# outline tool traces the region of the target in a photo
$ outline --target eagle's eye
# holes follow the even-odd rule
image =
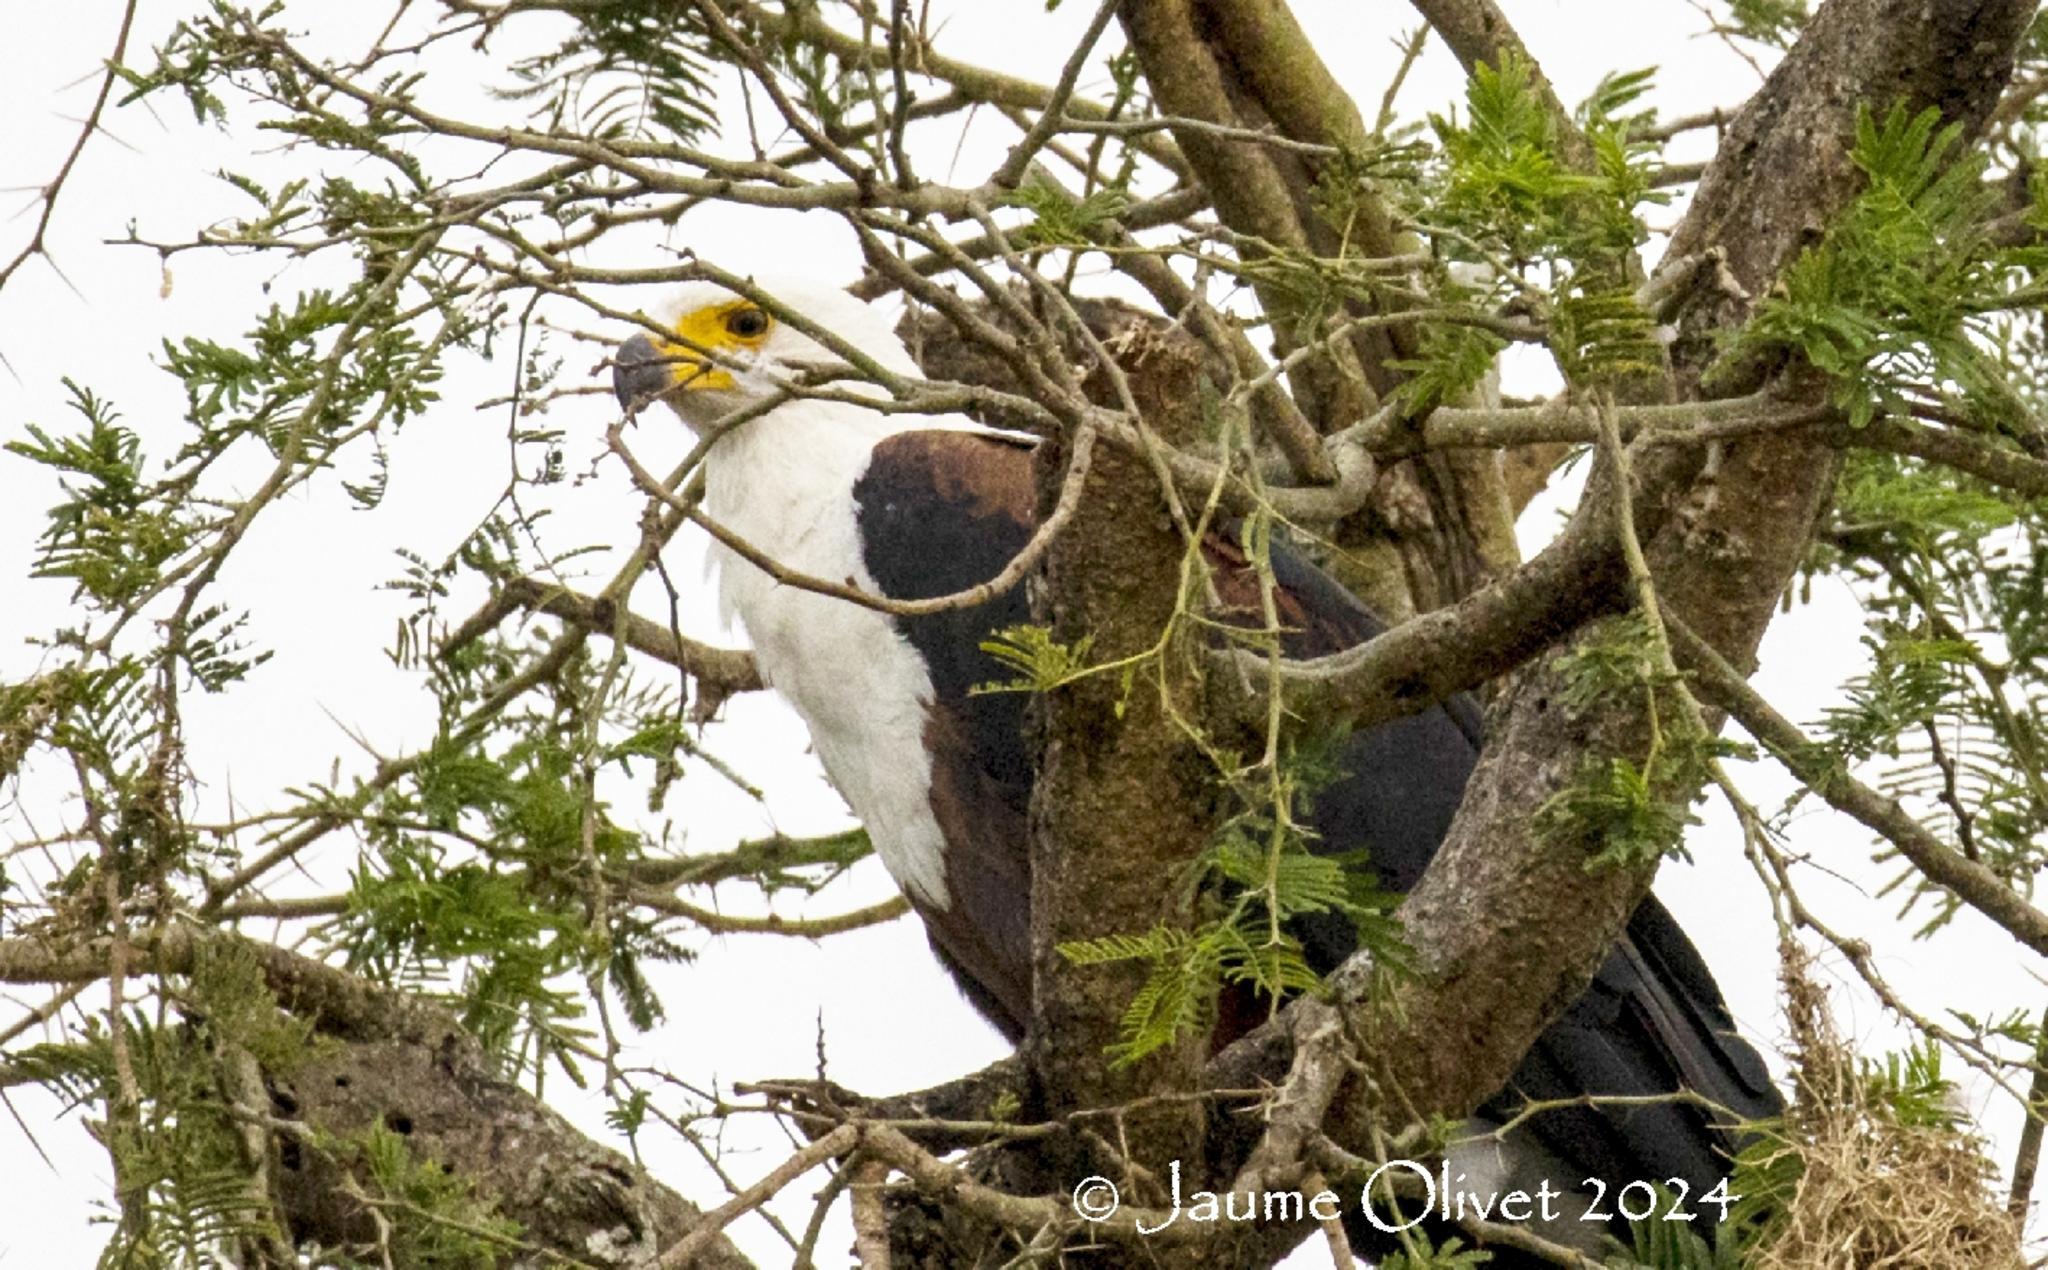
[[[763,310],[753,307],[744,307],[736,309],[724,317],[724,326],[728,333],[740,339],[757,339],[766,334],[771,324],[771,319]]]

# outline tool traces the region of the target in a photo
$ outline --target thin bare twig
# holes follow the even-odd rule
[[[92,135],[100,129],[103,114],[118,76],[114,68],[122,63],[138,5],[137,0],[128,0],[124,8],[116,39],[92,105],[71,147],[54,177],[40,191],[41,210],[28,242],[5,266],[0,266],[0,285],[1,289],[28,259],[47,253],[46,240],[58,199]]]
[[[1666,618],[1673,647],[1694,677],[1701,694],[1729,713],[1791,772],[1826,802],[1878,833],[1933,882],[1944,887],[2038,954],[2048,955],[2048,917],[1989,868],[1949,848],[1911,818],[1900,805],[1842,771],[1824,751],[1759,695],[1714,649],[1675,618]]]
[[[712,1246],[719,1233],[741,1216],[755,1210],[797,1178],[819,1164],[852,1149],[860,1139],[860,1129],[851,1124],[842,1126],[796,1152],[757,1182],[702,1218],[686,1237],[670,1247],[655,1264],[658,1270],[682,1270]]]
[[[1037,152],[1066,124],[1065,113],[1083,67],[1119,6],[1120,0],[1102,0],[1088,27],[1070,54],[1036,123],[1011,150],[991,178],[990,184],[1005,189],[1016,189]],[[1088,126],[1078,120],[1076,126]]]
[[[2017,1219],[2024,1221],[2030,1206],[2043,1145],[2044,1126],[2048,1126],[2048,1011],[2044,1011],[2039,1025],[2042,1035],[2036,1046],[2033,1062],[2034,1070],[2027,1097],[2022,1106],[2024,1117],[2012,1171],[2007,1210]]]
[[[622,439],[623,419],[607,431],[607,446],[624,461],[637,486],[701,528],[738,557],[785,585],[853,603],[861,607],[896,616],[920,616],[982,605],[1013,588],[1033,569],[1071,519],[1078,505],[1082,483],[1092,458],[1095,430],[1086,427],[1076,436],[1056,509],[1035,528],[1031,540],[995,577],[972,587],[930,599],[898,600],[791,569],[771,557],[693,504],[684,501],[636,460]]]

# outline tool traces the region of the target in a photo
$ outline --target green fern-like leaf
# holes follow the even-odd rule
[[[1557,304],[1550,320],[1550,346],[1560,369],[1571,384],[1589,385],[1637,375],[1656,374],[1662,369],[1663,349],[1654,324],[1627,289],[1602,289],[1570,294]]]
[[[1155,960],[1170,957],[1183,951],[1192,940],[1186,931],[1160,925],[1143,935],[1110,935],[1092,939],[1063,942],[1056,947],[1059,954],[1071,964],[1085,966],[1113,964],[1136,960]]]
[[[1423,1231],[1411,1229],[1405,1233],[1409,1246],[1390,1254],[1379,1263],[1384,1270],[1481,1270],[1493,1262],[1494,1255],[1487,1250],[1466,1248],[1459,1237],[1447,1237],[1441,1245],[1435,1244]]]
[[[1654,1187],[1656,1197],[1649,1217],[1631,1221],[1631,1257],[1612,1256],[1606,1263],[1609,1270],[1741,1270],[1741,1259],[1731,1238],[1712,1245],[1690,1226],[1667,1216],[1682,1209],[1670,1191],[1660,1185]],[[1720,1214],[1711,1205],[1695,1214],[1711,1221]]]
[[[1403,398],[1418,413],[1464,398],[1492,372],[1507,341],[1482,328],[1458,323],[1422,323],[1418,357],[1395,360],[1394,364],[1408,376],[1400,388]]]
[[[1034,222],[1011,235],[1018,246],[1035,247],[1083,247],[1092,244],[1099,231],[1121,217],[1130,205],[1129,194],[1115,185],[1099,188],[1078,200],[1058,188],[1036,183],[1025,183],[1007,197],[1005,205],[1021,207],[1033,212]]]
[[[1084,637],[1071,646],[1058,643],[1047,628],[1023,624],[997,631],[979,646],[983,651],[1017,673],[1017,677],[1007,682],[991,682],[978,685],[971,691],[978,693],[1005,692],[1044,693],[1055,689],[1081,676],[1088,669],[1087,656],[1093,638]]]
[[[1968,390],[1985,385],[1987,370],[1972,336],[1985,329],[1983,297],[1998,294],[1996,255],[1980,227],[1991,195],[1985,190],[1983,155],[1960,150],[1961,126],[1942,126],[1934,108],[1911,114],[1900,104],[1881,118],[1866,110],[1859,116],[1851,158],[1867,179],[1866,188],[1843,214],[1821,244],[1803,253],[1786,272],[1782,293],[1767,300],[1735,343],[1738,351],[1789,346],[1834,380],[1836,400],[1857,426],[1904,409],[1902,395],[1907,386],[1956,383]]]
[[[1555,794],[1536,811],[1535,826],[1540,834],[1559,839],[1584,838],[1597,848],[1587,859],[1586,868],[1635,865],[1674,854],[1683,856],[1683,831],[1699,821],[1685,804],[1674,801],[1657,789],[1651,771],[1624,757],[1596,758],[1588,756],[1573,783]]]

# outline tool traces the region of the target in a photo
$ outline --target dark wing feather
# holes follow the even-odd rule
[[[901,629],[930,665],[936,697],[934,802],[960,803],[939,817],[948,834],[950,876],[959,892],[953,912],[932,923],[933,939],[984,1012],[1014,1038],[1028,1017],[1028,868],[1024,821],[1030,781],[1020,696],[968,694],[998,669],[978,647],[990,631],[1030,620],[1021,587],[979,608],[901,621]],[[1542,1034],[1510,1083],[1484,1110],[1507,1116],[1526,1099],[1670,1093],[1684,1084],[1747,1118],[1771,1114],[1783,1105],[1754,1050],[1736,1035],[1724,1001],[1696,950],[1655,898],[1646,900],[1585,994]],[[977,434],[921,431],[885,439],[855,491],[867,564],[881,590],[893,597],[928,597],[962,589],[996,575],[1030,537],[1033,508],[1029,451]],[[1339,758],[1345,775],[1316,797],[1312,821],[1325,851],[1366,851],[1383,884],[1400,891],[1414,886],[1446,834],[1480,749],[1480,718],[1472,700],[1463,697],[1347,737]],[[1530,1122],[1534,1137],[1572,1168],[1615,1187],[1638,1178],[1684,1178],[1699,1193],[1725,1174],[1733,1140],[1703,1109],[1679,1104],[1547,1111]],[[1296,553],[1276,544],[1271,556],[1287,655],[1301,659],[1334,652],[1372,638],[1385,627],[1347,591]],[[1220,534],[1206,544],[1224,603],[1254,621],[1260,609],[1256,578],[1233,538]],[[1334,967],[1356,944],[1347,922],[1329,918],[1299,931],[1318,969]]]
[[[1001,677],[1001,667],[980,648],[991,632],[1030,621],[1028,604],[1021,585],[980,606],[894,620],[927,665],[934,689],[926,732],[933,757],[931,803],[947,842],[951,908],[942,913],[921,907],[931,942],[977,1009],[1014,1042],[1030,1017],[1029,875],[1026,818],[1032,775],[1023,733],[1025,697],[1017,693],[971,694],[972,687]],[[1024,548],[1033,529],[1034,496],[1029,448],[984,434],[934,430],[897,434],[880,441],[853,493],[866,566],[883,594],[894,599],[926,599],[967,589],[993,578]]]
[[[1482,1112],[1504,1120],[1526,1100],[1666,1094],[1687,1087],[1744,1118],[1768,1117],[1783,1106],[1756,1051],[1737,1035],[1724,1000],[1696,949],[1661,904],[1650,896],[1632,916],[1626,932],[1585,993],[1543,1032],[1506,1088]],[[1322,836],[1318,848],[1337,853],[1365,849],[1383,885],[1401,892],[1413,887],[1444,839],[1478,755],[1481,723],[1470,698],[1460,698],[1346,738],[1340,761],[1347,776],[1317,795],[1311,826]],[[1697,1195],[1725,1175],[1737,1141],[1718,1123],[1726,1119],[1686,1103],[1567,1109],[1544,1112],[1529,1123],[1534,1136],[1557,1157],[1614,1188],[1633,1180],[1683,1178]],[[1273,549],[1272,572],[1300,616],[1298,631],[1283,644],[1298,659],[1327,655],[1375,636],[1385,627],[1347,590],[1289,550]],[[1356,946],[1347,923],[1326,919],[1300,932],[1312,962],[1325,971]],[[1256,602],[1255,579],[1218,581],[1234,604]]]

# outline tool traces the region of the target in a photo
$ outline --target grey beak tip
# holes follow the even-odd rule
[[[621,407],[629,412],[644,406],[661,395],[668,388],[670,381],[670,367],[649,337],[643,333],[635,335],[620,345],[614,357],[613,380],[615,394]]]

